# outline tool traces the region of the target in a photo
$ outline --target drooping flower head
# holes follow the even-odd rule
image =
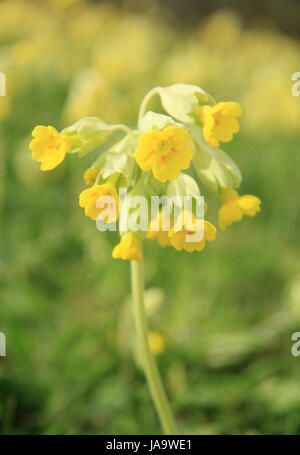
[[[112,257],[116,259],[120,259],[132,261],[140,261],[142,258],[142,253],[140,240],[137,235],[131,232],[123,234],[120,242],[114,248],[112,253]]]
[[[229,142],[233,139],[233,134],[238,132],[240,128],[236,117],[239,117],[242,113],[239,103],[233,102],[220,102],[213,106],[206,105],[199,108],[199,113],[200,119],[203,124],[203,134],[206,141],[213,146],[219,146],[221,142]]]
[[[41,163],[40,169],[43,171],[48,171],[53,169],[59,165],[64,159],[66,154],[69,150],[70,146],[70,142],[68,138],[64,136],[51,126],[36,126],[32,133],[33,138],[29,145],[29,149],[31,150],[33,159]]]
[[[245,195],[241,196],[234,190],[229,188],[222,191],[221,199],[222,205],[219,211],[219,223],[221,228],[224,229],[233,223],[240,221],[243,217],[245,215],[252,217],[256,215],[260,210],[261,201],[258,197],[251,195]]]
[[[238,167],[229,155],[220,148],[220,142],[229,142],[239,130],[238,117],[242,114],[238,102],[218,102],[201,88],[190,84],[174,84],[168,87],[156,87],[147,94],[141,104],[136,129],[120,124],[110,125],[97,117],[85,117],[59,132],[52,126],[38,126],[32,131],[33,138],[29,145],[33,159],[40,162],[43,171],[53,169],[61,163],[67,153],[81,157],[98,150],[98,155],[84,174],[84,182],[91,187],[82,191],[79,198],[79,204],[90,219],[112,224],[120,217],[120,232],[127,232],[122,235],[120,243],[113,249],[113,258],[141,261],[142,255],[141,243],[145,238],[156,240],[160,246],[171,246],[180,251],[202,251],[207,241],[213,241],[217,235],[215,226],[203,218],[207,207],[202,195],[202,185],[210,194],[220,198],[219,221],[220,227],[224,229],[234,222],[241,220],[244,215],[253,216],[260,211],[261,199],[251,195],[240,196],[237,192],[242,180],[242,175]],[[127,201],[132,201],[136,196],[146,202],[146,209],[140,212],[146,215],[145,222],[139,223],[140,213],[131,206],[128,212],[135,227],[129,224],[125,228],[122,224]],[[148,103],[152,96],[159,96],[166,115],[147,110]],[[149,202],[153,196],[168,199],[167,204],[160,201],[156,220],[149,211]],[[185,198],[190,198],[192,204],[187,210],[192,217],[186,216],[184,207],[182,217],[176,216],[176,209]],[[164,212],[164,207],[170,208],[169,201],[172,200],[167,227]],[[125,135],[114,141],[116,131]]]
[[[190,135],[187,130],[176,126],[168,126],[160,130],[153,130],[142,134],[138,140],[139,145],[136,150],[135,156],[138,164],[142,170],[147,171],[152,170],[154,176],[158,181],[163,182],[175,179],[179,176],[180,170],[188,168],[193,156],[193,150]]]
[[[178,251],[184,250],[188,252],[199,251],[203,250],[207,241],[215,241],[217,230],[213,224],[205,220],[197,220],[193,214],[184,212],[177,220],[167,236],[169,236],[171,245]]]
[[[95,185],[83,191],[80,195],[79,200],[79,206],[85,209],[85,215],[89,217],[93,220],[101,219],[106,223],[110,222],[114,222],[118,218],[120,207],[120,202],[119,197],[115,188],[112,184],[108,183],[100,185]],[[102,211],[104,213],[101,215]]]

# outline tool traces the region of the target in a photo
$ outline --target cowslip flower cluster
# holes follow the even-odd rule
[[[97,117],[84,118],[59,132],[53,126],[36,126],[32,133],[33,138],[29,145],[33,159],[41,163],[40,168],[44,171],[52,170],[62,162],[68,153],[84,156],[98,150],[98,155],[91,165],[84,173],[83,178],[88,188],[83,190],[79,197],[79,204],[87,217],[107,223],[117,221],[123,201],[119,196],[120,189],[126,189],[128,196],[139,195],[149,199],[154,195],[183,198],[187,197],[194,198],[202,194],[200,189],[201,185],[212,194],[220,199],[220,206],[218,214],[220,228],[224,229],[233,223],[241,220],[244,215],[252,217],[260,211],[261,200],[257,197],[250,195],[239,195],[237,191],[241,183],[241,173],[237,165],[220,147],[222,142],[229,142],[239,130],[238,119],[242,112],[239,104],[235,102],[217,102],[200,87],[187,84],[176,84],[166,87],[156,87],[148,93],[141,104],[137,128],[133,129],[121,124],[109,125]],[[122,231],[120,243],[115,246],[112,253],[113,258],[140,261],[142,257],[141,243],[145,239],[155,240],[161,246],[170,246],[179,251],[184,250],[188,252],[203,250],[207,242],[215,241],[217,229],[211,222],[204,220],[202,238],[197,241],[189,241],[189,235],[194,234],[197,221],[195,209],[191,204],[190,217],[182,210],[178,218],[178,212],[173,208],[170,213],[169,226],[164,227],[163,207],[154,220],[150,218],[147,231],[127,230]],[[162,106],[166,113],[162,114],[148,110],[148,104],[153,96],[159,96]],[[108,206],[102,203],[105,197],[110,197]],[[197,176],[200,186],[192,174]],[[120,132],[123,136],[120,140]]]

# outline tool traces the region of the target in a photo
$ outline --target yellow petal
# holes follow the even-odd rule
[[[135,153],[135,157],[138,164],[142,170],[147,171],[151,169],[154,161],[155,154],[155,150],[151,148],[149,150],[148,146],[143,144],[143,145],[138,146]]]
[[[233,223],[241,220],[243,216],[243,210],[239,206],[236,201],[232,201],[222,206],[219,210],[219,222],[221,229],[224,229]]]
[[[251,216],[255,216],[256,213],[260,212],[261,208],[260,209],[261,201],[261,200],[255,196],[251,195],[242,195],[238,200],[238,204],[242,209],[246,215]]]
[[[217,230],[215,226],[211,223],[205,220],[204,221],[204,236],[205,240],[212,241],[214,241],[216,237]]]
[[[48,171],[53,169],[59,165],[64,159],[66,153],[64,152],[66,151],[61,148],[60,148],[55,151],[49,157],[42,161],[40,168],[43,171]]]
[[[112,257],[116,259],[131,260],[140,261],[142,258],[142,252],[140,244],[140,240],[138,238],[134,233],[128,232],[122,236],[121,241],[114,248],[112,252]]]
[[[238,117],[242,115],[242,111],[239,103],[235,102],[224,102],[222,108],[222,114],[227,116]]]

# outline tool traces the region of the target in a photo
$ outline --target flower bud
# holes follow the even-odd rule
[[[231,158],[222,150],[216,147],[211,146],[203,139],[201,129],[197,127],[193,127],[192,132],[192,136],[195,142],[196,148],[196,152],[194,155],[193,164],[198,176],[209,191],[217,196],[222,188],[238,188],[240,185],[242,177],[239,168]]]
[[[166,115],[160,114],[150,111],[148,111],[139,121],[139,129],[141,133],[145,133],[150,131],[154,129],[160,130],[166,127],[171,126],[182,126],[180,127],[184,126],[174,121],[171,117]]]
[[[134,155],[136,144],[129,135],[124,138],[124,139],[113,146],[104,154],[104,160],[103,165],[101,171],[101,177],[105,180],[114,174],[119,174],[124,177],[123,181],[127,186],[133,182],[137,168],[135,159]]]
[[[114,125],[108,125],[100,119],[96,117],[85,117],[80,120],[74,124],[64,129],[62,132],[63,135],[69,137],[71,140],[71,148],[69,153],[77,153],[81,156],[83,156],[94,150],[97,147],[103,144],[107,140],[109,136],[114,130]]]
[[[185,123],[191,124],[195,123],[193,116],[198,107],[205,104],[212,105],[215,103],[214,99],[201,88],[194,85],[186,84],[174,84],[167,87],[159,87],[158,92],[160,96],[162,105],[168,114],[175,118],[175,119]]]

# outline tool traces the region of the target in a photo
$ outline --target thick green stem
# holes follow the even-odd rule
[[[149,345],[147,324],[145,311],[144,300],[143,262],[131,261],[131,274],[133,301],[135,325],[136,330],[143,363],[144,370],[148,383],[153,401],[156,409],[165,434],[168,435],[175,435],[176,433],[174,421],[170,407],[164,390],[156,364]]]
[[[158,92],[159,87],[156,87],[154,88],[148,92],[142,101],[139,112],[138,119],[141,120],[142,116],[143,118],[145,114],[150,100],[151,100],[153,96],[159,94],[159,90]]]

